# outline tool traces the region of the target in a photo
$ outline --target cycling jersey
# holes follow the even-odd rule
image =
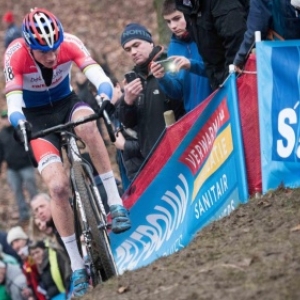
[[[28,108],[38,107],[48,105],[67,97],[71,93],[72,89],[70,82],[70,73],[73,61],[84,72],[87,77],[97,88],[99,93],[102,92],[111,97],[113,88],[112,84],[99,65],[90,57],[89,53],[82,42],[75,36],[65,32],[64,39],[59,48],[57,66],[53,68],[52,82],[47,86],[43,78],[40,68],[32,56],[31,51],[25,43],[24,39],[20,38],[11,43],[4,56],[4,66],[6,82],[6,86],[5,90],[7,99],[9,119],[13,126],[17,125],[19,120],[25,119],[22,109],[23,107]]]

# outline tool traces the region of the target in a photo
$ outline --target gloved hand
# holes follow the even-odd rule
[[[102,100],[100,95],[97,95],[96,98],[96,100],[99,106],[99,108],[97,112],[99,115],[103,115],[102,114],[105,109],[108,114],[109,115],[113,114],[115,111],[115,105],[111,103],[111,101],[107,99],[103,100]]]
[[[110,100],[104,100],[102,104],[103,108],[105,109],[108,114],[108,115],[112,115],[115,111],[115,105],[112,104]]]
[[[27,141],[29,142],[31,138],[32,125],[27,121],[26,120],[21,120],[15,129],[14,132],[14,136],[15,140],[21,143],[24,143],[24,133],[25,133],[27,137]]]

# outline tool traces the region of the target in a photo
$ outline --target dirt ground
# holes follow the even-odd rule
[[[188,300],[201,299],[214,300],[238,299],[285,300],[300,299],[300,190],[281,189],[270,193],[259,199],[250,199],[248,203],[240,206],[228,217],[209,225],[201,231],[190,245],[183,250],[168,257],[159,259],[150,265],[135,271],[126,272],[122,276],[110,280],[92,290],[83,299],[87,300],[96,299],[138,300],[151,299],[155,300],[166,299],[179,300],[184,299]]]

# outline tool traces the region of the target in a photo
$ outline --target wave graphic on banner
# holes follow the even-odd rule
[[[111,233],[110,237],[113,253],[120,273],[148,265],[156,259],[176,252],[184,248],[194,237],[199,230],[221,216],[227,215],[241,203],[247,201],[247,184],[246,180],[243,150],[239,120],[235,77],[231,75],[224,86],[177,122],[166,129],[164,135],[139,175],[133,182],[122,198],[125,206],[129,209],[132,225],[131,229],[119,235]]]
[[[189,192],[188,183],[185,177],[181,173],[178,177],[180,181],[176,186],[174,191],[168,190],[165,193],[161,198],[163,202],[159,205],[155,205],[154,209],[154,213],[149,214],[145,217],[147,222],[138,226],[136,230],[116,249],[116,257],[115,257],[120,273],[126,270],[134,269],[140,262],[148,259],[154,252],[159,250],[165,242],[169,240],[173,232],[179,228],[185,217],[189,198]],[[139,251],[141,247],[143,250]]]

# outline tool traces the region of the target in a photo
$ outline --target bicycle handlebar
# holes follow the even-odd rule
[[[98,119],[101,117],[104,119],[108,132],[112,131],[113,133],[114,138],[115,136],[112,128],[112,124],[108,114],[106,110],[107,102],[104,101],[108,101],[110,100],[105,100],[101,97],[96,95],[96,99],[99,106],[99,111],[95,113],[88,116],[83,117],[74,121],[70,121],[64,124],[60,124],[31,134],[31,139],[35,139],[41,137],[42,137],[48,134],[61,131],[68,129],[72,129],[79,125]],[[113,143],[114,142],[111,137],[110,135],[110,137]]]
[[[101,116],[97,113],[93,114],[92,114],[86,117],[83,117],[74,121],[66,122],[68,123],[58,125],[42,130],[36,132],[31,134],[31,139],[35,139],[49,134],[52,133],[74,128],[79,125],[90,121],[98,119]]]
[[[107,112],[104,107],[103,112],[103,116],[104,122],[106,126],[108,133],[109,136],[112,143],[113,141],[113,144],[116,140],[116,138],[112,124],[112,123],[109,116]],[[95,98],[100,108],[100,110],[103,106],[104,101],[105,101],[101,96],[97,95]]]
[[[105,106],[105,101],[101,96],[99,102],[96,97],[98,103],[100,108],[98,112],[85,117],[83,117],[74,121],[67,122],[67,123],[54,126],[53,127],[38,131],[31,134],[30,140],[45,136],[51,133],[61,132],[67,129],[72,129],[81,124],[98,119],[101,117],[103,117],[109,136],[112,142],[115,142],[116,139],[111,121],[107,112],[105,109],[106,105]],[[20,125],[24,138],[24,147],[26,152],[29,153],[31,152],[30,149],[29,141],[26,130],[25,123],[21,123]],[[33,158],[30,159],[33,161],[34,166],[37,166],[37,164]]]

